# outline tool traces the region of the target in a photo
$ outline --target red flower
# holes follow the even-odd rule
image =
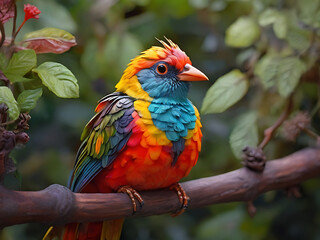
[[[37,7],[29,4],[25,4],[24,7],[25,17],[24,21],[28,21],[27,20],[32,18],[39,19],[39,15],[41,12]]]
[[[15,33],[13,37],[13,41],[21,29],[22,27],[28,19],[34,18],[35,19],[39,19],[39,15],[41,12],[37,7],[29,4],[25,4],[24,7],[25,16],[24,20]]]

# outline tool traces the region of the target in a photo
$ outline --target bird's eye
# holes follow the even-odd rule
[[[157,72],[162,75],[166,74],[168,70],[166,65],[164,64],[159,64],[157,67]]]

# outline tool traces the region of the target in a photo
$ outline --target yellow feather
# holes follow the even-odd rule
[[[161,134],[161,130],[159,130],[156,126],[152,125],[151,125],[149,126],[148,127],[148,131],[149,133],[154,135],[159,134]]]
[[[120,238],[122,228],[124,220],[125,219],[116,219],[114,220],[104,221],[103,223],[101,236],[100,239],[101,240],[119,240]]]
[[[152,102],[149,102],[141,100],[138,100],[134,102],[134,106],[136,111],[138,112],[141,117],[142,115],[144,119],[145,118],[151,119],[151,115],[148,109],[148,108],[151,103]]]
[[[160,146],[152,146],[154,147],[149,147],[149,153],[151,160],[157,160],[159,157],[161,153],[162,147]]]
[[[154,146],[158,145],[156,139],[157,138],[155,138],[151,135],[147,137],[146,136],[146,140],[149,145],[153,145]]]
[[[170,146],[172,145],[171,141],[167,138],[164,132],[162,132],[162,133],[155,136],[156,138],[156,142],[160,145],[164,146],[165,145],[170,145]]]
[[[88,153],[90,156],[93,156],[94,152],[94,142],[95,132],[93,131],[90,136],[87,143]]]
[[[128,94],[128,95],[138,99],[143,99],[147,101],[152,101],[152,99],[148,94],[148,93],[143,90],[140,83],[139,82],[136,75],[132,75],[135,74],[135,71],[133,71],[128,67],[125,71],[122,77],[116,86],[117,91],[119,91]]]
[[[146,141],[145,138],[142,138],[140,144],[142,147],[146,148],[150,147],[149,146]]]

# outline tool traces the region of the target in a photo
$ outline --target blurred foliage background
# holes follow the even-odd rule
[[[211,79],[208,83],[193,83],[189,96],[192,102],[200,109],[206,93],[215,80],[235,68],[244,72],[248,71],[245,62],[258,53],[261,60],[262,54],[273,52],[287,56],[302,56],[307,68],[315,67],[319,75],[318,57],[320,53],[313,43],[319,43],[318,35],[320,24],[320,2],[316,0],[244,0],[240,1],[224,0],[44,0],[26,1],[35,5],[42,11],[39,20],[28,21],[19,35],[45,27],[58,27],[75,34],[78,45],[62,55],[46,54],[38,56],[38,62],[51,61],[60,62],[69,68],[78,79],[80,87],[80,99],[59,99],[46,90],[35,109],[31,113],[30,129],[28,133],[32,139],[26,146],[13,152],[13,156],[18,164],[18,172],[6,177],[5,184],[9,187],[22,190],[40,190],[54,183],[66,185],[69,173],[73,165],[75,154],[80,143],[79,139],[83,127],[92,115],[97,101],[106,94],[112,92],[123,71],[131,58],[153,45],[159,45],[155,38],[163,39],[163,35],[170,38],[186,52],[196,67],[200,69]],[[175,240],[244,239],[320,239],[320,197],[319,178],[301,184],[303,197],[299,199],[287,198],[282,191],[270,192],[259,197],[254,203],[257,208],[256,216],[251,219],[247,213],[245,203],[229,203],[191,210],[179,217],[161,216],[126,219],[122,239],[156,240],[171,239]],[[238,103],[223,113],[202,115],[203,131],[203,148],[198,163],[186,180],[221,174],[242,167],[240,160],[233,155],[229,142],[229,137],[240,115],[254,108],[259,112],[258,137],[262,139],[264,129],[272,124],[280,114],[288,94],[265,82],[269,79],[264,74],[272,72],[274,66],[259,63],[261,68],[255,69],[255,74],[262,78],[262,83],[250,76],[250,88],[245,97]],[[282,157],[305,146],[312,145],[312,140],[303,135],[293,144],[278,134],[266,149],[268,159]],[[5,228],[0,234],[0,240],[22,239],[41,239],[48,226],[41,224],[26,224]],[[301,81],[295,93],[295,108],[310,111],[317,105],[319,91],[313,81]],[[238,37],[230,36],[225,40],[231,25],[240,33],[245,30],[236,19],[250,18],[251,35],[238,45],[233,42]],[[318,107],[312,117],[312,127],[316,130],[320,130]],[[22,22],[24,15],[22,11],[24,1],[18,1],[18,23]]]

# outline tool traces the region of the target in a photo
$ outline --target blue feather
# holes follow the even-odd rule
[[[137,73],[138,79],[144,91],[148,93],[150,97],[155,98],[161,98],[159,97],[169,98],[177,100],[183,100],[187,98],[187,96],[190,84],[189,82],[179,81],[177,77],[177,70],[172,66],[168,66],[168,74],[160,76],[156,71],[156,64],[148,69],[143,69]]]
[[[177,141],[171,143],[173,144],[172,146],[172,150],[171,148],[173,155],[172,167],[173,166],[174,166],[178,158],[183,151],[185,147],[185,139],[181,138]]]
[[[180,137],[178,133],[173,131],[166,131],[166,134],[167,138],[171,140],[172,141],[178,141]]]
[[[152,101],[148,108],[151,114],[152,119],[155,126],[159,129],[165,132],[168,139],[172,141],[176,141],[180,138],[186,137],[188,133],[188,130],[191,130],[195,128],[195,124],[197,117],[196,119],[194,108],[190,101],[186,99],[185,101],[175,101],[171,99],[163,98],[157,98]],[[166,108],[166,111],[158,111],[162,108]],[[169,105],[170,107],[166,107]]]
[[[90,157],[86,157],[86,158],[82,164],[82,165],[79,166],[78,170],[74,176],[73,178],[73,182],[71,184],[70,189],[75,192],[79,192],[87,183],[92,177],[95,173],[97,169],[101,168],[101,162],[96,159],[94,159]]]
[[[181,122],[177,122],[174,126],[174,130],[178,132],[180,132],[184,130],[185,128],[185,127]]]

